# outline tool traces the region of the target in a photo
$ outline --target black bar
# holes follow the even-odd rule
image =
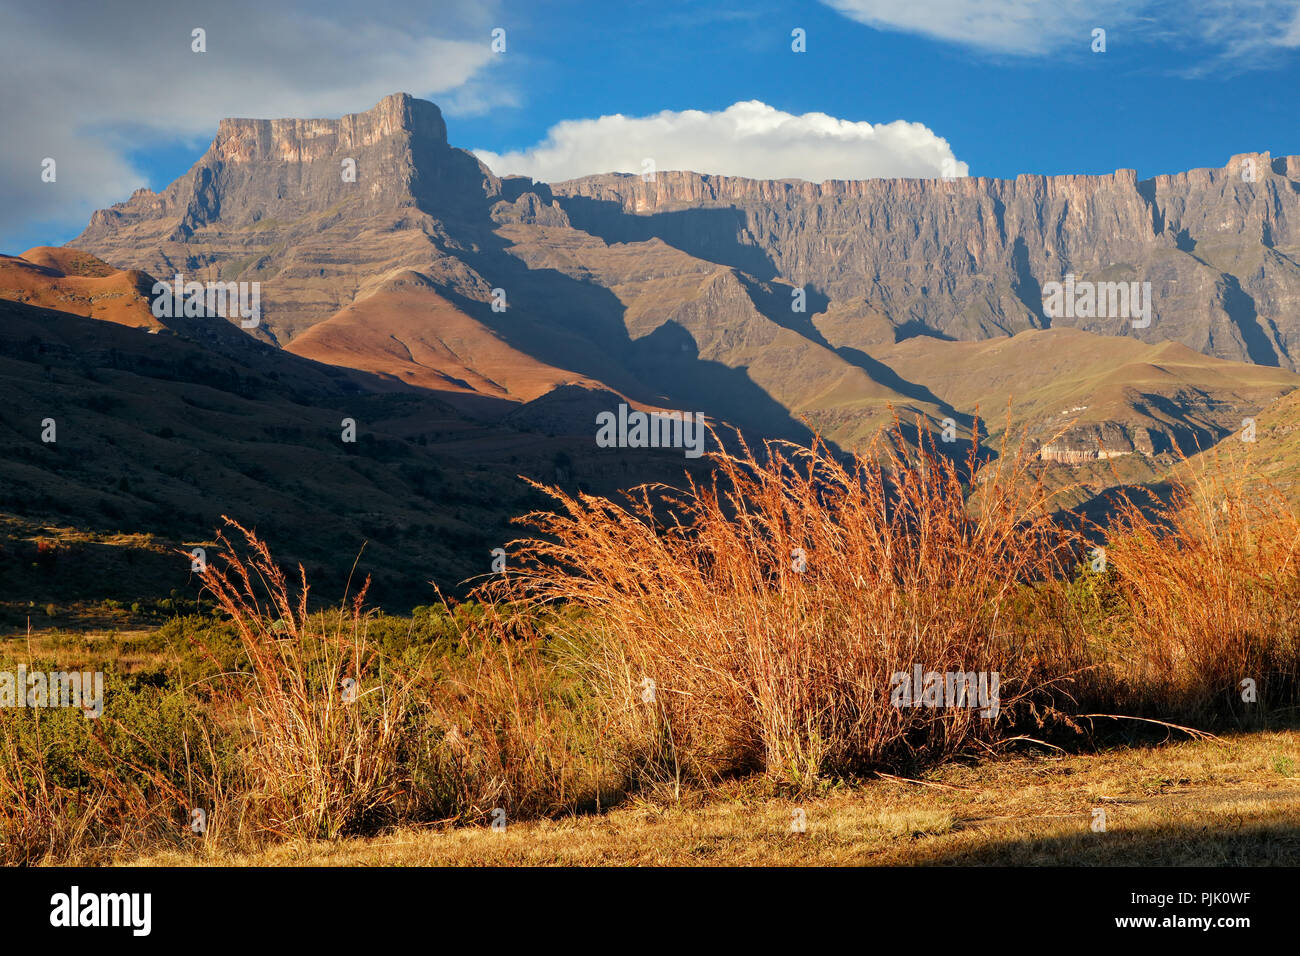
[[[1261,931],[1270,938],[1294,934],[1294,869],[1184,868],[953,868],[887,869],[564,869],[280,868],[110,869],[66,868],[12,869],[0,872],[0,906],[9,943],[45,938],[76,943],[113,939],[127,946],[202,942],[203,948],[271,943],[340,945],[350,940],[386,948],[410,936],[441,949],[459,938],[497,946],[509,938],[533,945],[616,947],[752,938],[766,944],[783,938],[805,947],[814,941],[842,939],[847,930],[865,946],[893,938],[902,946],[975,944],[1003,937],[1076,942],[1134,939],[1157,945],[1198,936],[1229,947]],[[83,902],[88,894],[150,893],[148,936],[135,936],[132,927],[52,927],[54,894],[68,894],[75,885]],[[1246,919],[1249,925],[1198,925],[1203,920]],[[1152,926],[1117,925],[1133,918],[1154,918]]]

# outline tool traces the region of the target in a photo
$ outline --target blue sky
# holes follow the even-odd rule
[[[1276,155],[1300,154],[1300,49],[1271,57],[1269,68],[1250,68],[1252,59],[1213,66],[1214,48],[1201,44],[1179,47],[1114,28],[1108,30],[1106,53],[1091,53],[1091,30],[1082,31],[1074,48],[1036,57],[989,52],[929,37],[871,28],[818,3],[747,5],[749,15],[693,17],[690,4],[635,3],[623,17],[602,17],[590,3],[554,4],[516,24],[508,39],[528,60],[503,58],[503,75],[526,93],[527,104],[478,116],[448,117],[456,144],[501,151],[542,140],[547,127],[559,119],[617,113],[644,115],[667,109],[719,110],[739,100],[756,99],[793,114],[818,111],[841,118],[875,123],[901,119],[923,123],[948,141],[973,175],[1011,177],[1019,174],[1104,173],[1135,167],[1141,177],[1224,163],[1234,153],[1270,150]],[[807,31],[807,53],[791,53],[789,30],[798,25]],[[1186,75],[1202,65],[1210,71],[1201,76]]]
[[[141,1],[132,20],[97,4],[71,2],[47,11],[0,8],[0,99],[9,133],[0,149],[0,252],[65,242],[79,232],[92,209],[125,199],[140,184],[160,190],[190,167],[207,146],[220,116],[334,116],[366,109],[386,93],[404,89],[442,105],[453,145],[476,149],[499,172],[523,172],[551,179],[633,165],[656,153],[659,168],[820,179],[888,175],[938,175],[941,162],[958,161],[970,175],[1100,173],[1134,167],[1141,177],[1221,164],[1237,152],[1300,153],[1300,0],[1106,0],[1089,4],[1072,0],[834,0],[830,3],[545,3],[373,0],[360,15],[354,3],[266,4],[238,0],[216,14],[206,4]],[[60,159],[58,184],[43,184],[35,172],[43,156]],[[191,50],[190,28],[205,23],[209,49],[200,57]],[[1106,52],[1091,51],[1095,27],[1106,29]],[[791,30],[806,32],[806,52],[792,52]],[[505,29],[505,52],[489,49],[495,27]],[[600,117],[656,118],[632,124]]]

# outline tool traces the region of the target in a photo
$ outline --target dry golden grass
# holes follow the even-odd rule
[[[1296,733],[1277,731],[1297,709],[1300,518],[1280,504],[1216,476],[1152,512],[1128,505],[1110,530],[1105,571],[1079,573],[1086,540],[1049,513],[1049,499],[1019,449],[984,467],[888,443],[847,464],[818,446],[719,456],[712,484],[642,488],[624,503],[551,489],[560,511],[530,516],[541,534],[512,547],[512,572],[480,590],[489,601],[472,614],[449,613],[450,631],[412,655],[383,652],[360,594],[336,611],[309,613],[305,575],[295,593],[261,540],[231,521],[244,540],[203,574],[240,654],[210,655],[215,677],[140,691],[93,728],[33,713],[0,714],[17,735],[0,753],[0,836],[16,835],[20,861],[93,860],[171,846],[179,859],[281,861],[298,852],[330,858],[387,849],[449,862],[1053,862],[1273,862],[1296,859]],[[927,671],[1000,674],[998,712],[985,717],[983,705],[895,707],[891,675],[918,665]],[[1082,757],[1063,754],[1104,744],[1131,717],[1145,734],[1162,721],[1191,724],[1192,743]],[[507,832],[412,835],[399,828],[476,825],[505,815]],[[194,806],[208,810],[209,832],[192,840],[185,819]],[[1202,731],[1227,726],[1260,730],[1220,742]],[[803,805],[809,832],[790,833],[789,813]],[[1087,829],[1098,805],[1110,816],[1105,835]],[[348,837],[395,830],[392,840],[349,842]],[[1006,757],[1031,745],[1058,757]],[[1242,700],[1242,679],[1256,681],[1258,700]],[[930,772],[927,784],[887,779]]]
[[[1300,513],[1280,492],[1253,481],[1247,472],[1222,468],[1209,456],[1198,470],[1188,466],[1188,482],[1176,487],[1170,502],[1142,510],[1147,501],[1126,501],[1110,530],[1105,556],[1115,591],[1124,609],[1122,626],[1107,629],[1113,684],[1101,691],[1128,713],[1170,714],[1187,720],[1204,719],[1226,712],[1247,724],[1258,714],[1294,705],[1300,681]],[[1242,680],[1253,680],[1256,699],[1251,705],[1242,700]]]
[[[38,629],[34,627],[29,634],[0,639],[0,652],[13,661],[29,664],[36,660],[57,660],[68,670],[86,669],[93,665],[110,659],[118,669],[125,673],[175,664],[181,656],[173,649],[159,649],[153,646],[150,638],[154,631],[139,629],[105,630],[97,628],[73,631],[50,627]]]
[[[235,626],[249,663],[245,672],[223,675],[225,697],[220,703],[237,705],[248,735],[242,762],[249,786],[245,797],[266,820],[265,827],[278,835],[335,837],[368,819],[388,812],[403,797],[398,748],[412,699],[410,678],[384,669],[367,639],[363,609],[367,580],[346,609],[331,618],[308,614],[308,584],[300,566],[301,584],[295,596],[266,545],[237,523],[230,521],[248,547],[243,557],[236,548],[227,549],[224,565],[208,565],[202,573],[205,587]]]
[[[974,448],[966,466],[924,448],[910,451],[883,441],[869,455],[846,465],[826,448],[769,444],[759,457],[744,446],[738,455],[719,454],[713,482],[679,491],[642,487],[624,504],[549,487],[559,513],[529,515],[542,534],[511,546],[519,572],[484,589],[486,595],[584,610],[575,626],[598,637],[595,651],[582,644],[593,682],[601,687],[626,740],[644,742],[643,762],[666,776],[711,780],[728,773],[753,769],[804,787],[824,775],[860,772],[878,765],[938,760],[1009,737],[1018,711],[1050,706],[1054,686],[1082,669],[1084,645],[1055,586],[1079,549],[1076,536],[1052,520],[1042,487],[1028,475],[1028,457],[1021,449],[1000,459],[972,489],[961,476],[975,472]],[[891,706],[891,676],[917,665],[926,671],[999,674],[1000,714],[988,719],[973,707],[914,708]]]
[[[553,669],[534,621],[520,627],[506,609],[488,608],[484,616],[461,630],[454,661],[403,663],[384,657],[370,635],[364,587],[338,614],[309,614],[305,574],[295,595],[262,540],[231,520],[244,539],[244,556],[230,547],[222,564],[206,567],[204,585],[236,628],[248,663],[246,670],[225,675],[216,705],[245,723],[247,738],[241,749],[244,790],[238,801],[253,804],[257,830],[281,837],[332,837],[399,819],[480,820],[500,811],[530,815],[560,813],[598,800],[622,780],[606,780],[593,729],[583,727],[554,686]],[[245,814],[241,806],[224,806],[225,816]]]
[[[116,860],[120,864],[265,866],[696,865],[1143,865],[1300,865],[1300,731],[1235,734],[1218,739],[1119,749],[1090,755],[1017,756],[978,765],[950,764],[926,776],[923,783],[877,780],[795,800],[750,781],[729,783],[709,792],[689,791],[680,803],[634,802],[602,815],[510,823],[503,833],[484,827],[427,830],[403,829],[368,838],[281,844],[256,853],[170,852]],[[1093,810],[1106,809],[1106,832],[1092,831]],[[794,810],[805,811],[806,833],[791,832]]]

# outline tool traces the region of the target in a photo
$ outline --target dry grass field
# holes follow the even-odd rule
[[[1127,503],[1103,530],[1060,520],[1022,450],[980,465],[886,444],[850,463],[816,447],[770,446],[762,454],[716,455],[713,479],[611,499],[546,488],[554,509],[524,518],[532,536],[510,543],[507,573],[486,577],[470,602],[439,602],[396,617],[369,606],[363,580],[338,605],[311,604],[306,572],[281,567],[262,538],[232,520],[214,542],[201,601],[169,600],[161,626],[133,610],[119,630],[36,627],[0,644],[7,667],[100,669],[106,673],[103,717],[88,720],[73,709],[0,708],[0,853],[15,864],[1055,864],[1269,865],[1299,861],[1300,517],[1285,499],[1226,473],[1201,471],[1165,504]],[[911,697],[899,692],[914,670],[928,672]]]
[[[559,866],[1158,865],[1253,866],[1300,865],[1300,730],[1226,735],[1220,739],[1117,748],[1096,754],[1024,756],[943,768],[919,780],[883,779],[831,788],[803,798],[780,797],[749,781],[685,793],[680,801],[634,800],[603,815],[508,823],[503,832],[489,826],[398,830],[370,837],[327,841],[290,841],[256,852],[211,852],[200,846],[116,859],[123,865],[186,866]],[[1092,831],[1094,808],[1106,810],[1106,831]],[[803,834],[791,830],[800,809],[807,823]]]

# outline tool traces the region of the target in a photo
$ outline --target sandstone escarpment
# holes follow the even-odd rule
[[[575,227],[610,244],[656,239],[694,257],[737,269],[758,280],[802,285],[842,316],[862,318],[861,349],[879,340],[881,318],[899,339],[923,332],[968,341],[1050,326],[1073,326],[1101,334],[1178,341],[1211,356],[1296,368],[1300,336],[1300,157],[1273,158],[1267,153],[1235,155],[1223,169],[1200,169],[1139,181],[1133,169],[1102,175],[806,182],[662,171],[651,178],[608,173],[548,186],[518,176],[500,180],[471,155],[448,145],[445,122],[435,105],[396,93],[365,112],[331,120],[223,120],[210,149],[188,173],[161,193],[140,191],[127,202],[96,213],[75,244],[120,267],[160,274],[183,271],[265,282],[266,328],[283,342],[373,291],[398,270],[417,269],[469,298],[484,300],[496,282],[465,254],[490,250],[496,226]],[[1065,317],[1043,309],[1043,286],[1069,274],[1090,282],[1150,282],[1151,321],[1123,317]],[[355,162],[355,183],[340,175],[343,161]]]
[[[1202,169],[1139,182],[1133,169],[1102,176],[1020,176],[1013,180],[977,178],[843,182],[761,181],[684,172],[658,172],[652,181],[623,173],[591,176],[550,187],[576,226],[613,240],[634,241],[656,236],[689,252],[810,287],[835,302],[856,303],[864,313],[884,313],[902,337],[921,331],[966,340],[1066,324],[1106,335],[1132,335],[1146,341],[1177,340],[1209,355],[1294,368],[1300,333],[1300,156],[1274,160],[1265,153],[1233,157],[1224,169]],[[1124,317],[1070,318],[1049,316],[1043,307],[1043,285],[1069,274],[1095,282],[1151,282],[1151,322],[1141,328]]]
[[[1112,421],[1099,424],[1073,428],[1039,446],[1036,453],[1039,460],[1073,465],[1092,461],[1113,459],[1135,454],[1151,455],[1156,451],[1151,432],[1144,428],[1130,429]],[[1167,436],[1159,435],[1158,439],[1165,448],[1170,448]]]

